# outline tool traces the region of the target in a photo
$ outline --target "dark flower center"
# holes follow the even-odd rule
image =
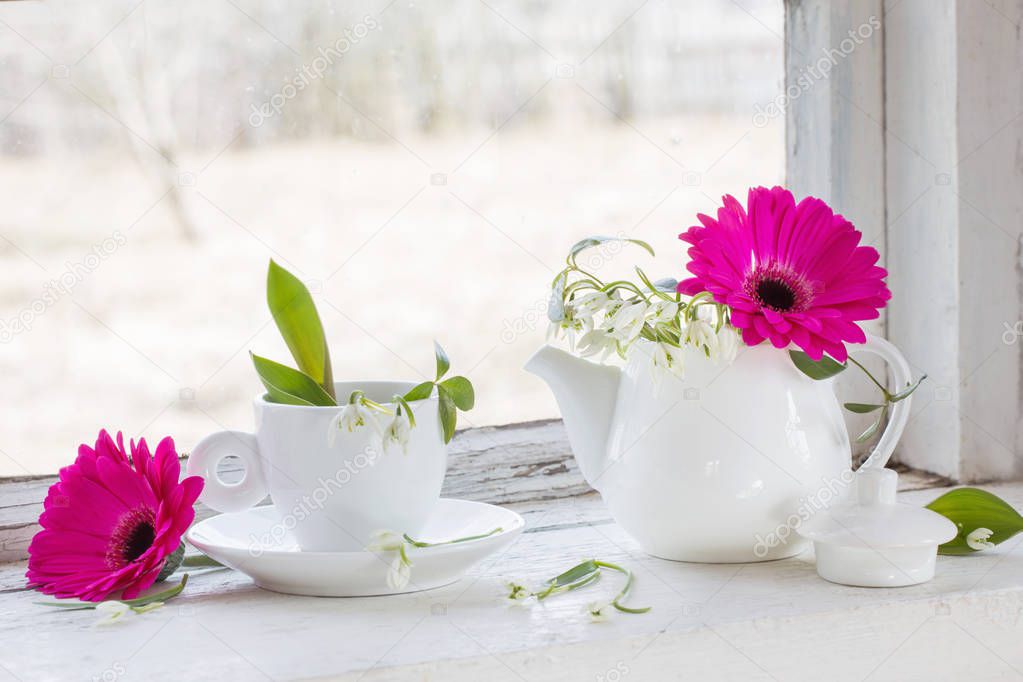
[[[155,529],[149,522],[143,522],[136,526],[125,540],[124,544],[122,557],[125,563],[130,563],[136,560],[151,547],[155,539]]]
[[[142,507],[129,511],[122,516],[112,531],[106,555],[107,564],[111,569],[116,570],[137,560],[154,544],[156,538],[155,521],[155,513],[150,509]]]
[[[763,308],[769,309],[780,313],[789,312],[800,312],[810,307],[814,296],[814,288],[808,280],[789,266],[777,262],[756,265],[745,277],[742,288],[746,294]]]
[[[756,289],[756,295],[762,305],[773,309],[782,312],[790,310],[795,303],[796,296],[788,284],[780,280],[764,279],[757,284]]]

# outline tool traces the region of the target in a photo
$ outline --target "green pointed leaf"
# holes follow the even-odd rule
[[[306,286],[288,271],[271,259],[267,275],[267,302],[276,324],[290,350],[299,370],[311,377],[333,398],[334,390],[331,364],[324,331],[314,302]]]
[[[971,554],[977,551],[969,547],[966,541],[967,536],[978,528],[987,528],[993,532],[988,541],[997,545],[1014,536],[1023,529],[1023,517],[1009,504],[994,494],[976,488],[964,487],[947,492],[930,503],[927,507],[951,520],[957,526],[958,534],[954,539],[940,546],[938,550],[940,554],[957,555]]]
[[[456,428],[457,418],[457,409],[453,400],[446,389],[442,386],[438,384],[439,414],[442,426],[445,443],[449,443],[453,436]]]
[[[250,353],[255,369],[266,389],[271,402],[295,405],[331,406],[336,405],[334,398],[327,394],[317,382],[303,372]]]
[[[474,390],[470,381],[465,376],[454,376],[439,383],[450,396],[459,410],[466,411],[472,409],[474,405]]]
[[[911,386],[896,394],[891,397],[890,402],[898,402],[910,396],[920,385],[927,377],[926,373],[916,382]]]
[[[887,406],[881,412],[877,419],[855,439],[857,443],[865,442],[871,439],[879,430],[883,424],[887,416]]]
[[[850,402],[844,404],[845,409],[858,414],[866,414],[875,411],[884,407],[884,404],[874,404],[854,403]]]
[[[823,380],[834,376],[846,369],[846,365],[842,364],[827,356],[823,356],[820,361],[813,361],[805,352],[793,350],[789,350],[789,355],[797,369],[812,379],[817,380]]]
[[[545,581],[546,585],[557,587],[561,587],[573,584],[588,578],[592,574],[601,570],[593,559],[584,561],[552,579]]]
[[[429,398],[432,393],[435,384],[431,381],[426,381],[417,385],[405,394],[404,399],[409,402]]]
[[[446,353],[439,343],[434,340],[436,361],[436,379],[438,382],[448,370],[450,367],[450,361]]]

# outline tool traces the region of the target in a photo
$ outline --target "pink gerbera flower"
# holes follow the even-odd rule
[[[179,482],[180,466],[172,438],[163,438],[152,456],[144,439],[130,443],[130,460],[119,432],[116,443],[105,430],[100,432],[94,448],[81,444],[75,463],[62,469],[58,481],[50,487],[39,522],[42,528],[34,537],[29,547],[28,582],[43,592],[60,597],[75,597],[89,601],[101,601],[113,593],[130,600],[154,583],[169,556],[179,548],[182,535],[194,518],[193,505],[203,487],[203,479],[193,476]]]
[[[880,255],[875,249],[859,245],[862,234],[820,199],[808,197],[796,204],[792,194],[782,187],[749,189],[746,209],[733,196],[725,196],[715,218],[699,214],[701,225],[692,227],[679,238],[691,244],[688,269],[694,276],[679,283],[677,291],[690,296],[706,290],[717,301],[731,307],[731,323],[742,331],[743,341],[751,347],[766,339],[780,349],[794,343],[815,360],[820,360],[825,352],[842,363],[848,358],[845,343],[863,343],[866,335],[855,322],[877,318],[891,295],[884,282],[887,271],[875,265]]]

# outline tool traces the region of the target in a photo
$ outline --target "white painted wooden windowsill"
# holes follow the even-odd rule
[[[937,579],[925,585],[898,589],[861,589],[830,584],[816,577],[810,553],[784,561],[742,565],[682,564],[648,557],[613,523],[598,496],[587,492],[569,456],[558,421],[460,433],[453,453],[447,495],[501,501],[525,515],[529,529],[503,554],[489,559],[458,583],[432,591],[384,598],[332,599],[287,596],[259,590],[243,575],[224,569],[193,570],[186,592],[161,609],[108,628],[95,628],[93,612],[65,612],[34,604],[41,596],[24,588],[24,559],[0,565],[0,680],[74,679],[147,680],[211,679],[472,680],[704,680],[1023,679],[1020,612],[1023,607],[1023,562],[1017,537],[991,552],[967,557],[939,557]],[[620,587],[619,575],[607,574],[599,583],[531,607],[507,607],[502,603],[504,578],[537,583],[590,556],[620,562],[637,572],[632,604],[654,606],[646,615],[614,614],[607,623],[590,623],[583,610],[587,602],[610,598]],[[923,504],[940,494],[933,478],[904,473],[901,500]],[[6,532],[15,552],[11,526],[15,508],[31,509],[26,499],[3,494]],[[1023,483],[1000,483],[989,488],[1018,507],[1023,505]]]

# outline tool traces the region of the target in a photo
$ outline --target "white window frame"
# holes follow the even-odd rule
[[[882,254],[894,299],[875,327],[901,348],[917,372],[930,376],[914,399],[913,415],[897,454],[902,463],[965,482],[1019,477],[1022,468],[1016,455],[1023,444],[1020,395],[1023,318],[1023,161],[1023,90],[1019,28],[1023,0],[971,2],[957,0],[790,0],[786,5],[787,183],[797,195],[812,194],[825,198],[855,223]],[[835,49],[840,53],[826,77],[807,79],[807,68]],[[845,55],[850,33],[875,18],[879,28]]]

